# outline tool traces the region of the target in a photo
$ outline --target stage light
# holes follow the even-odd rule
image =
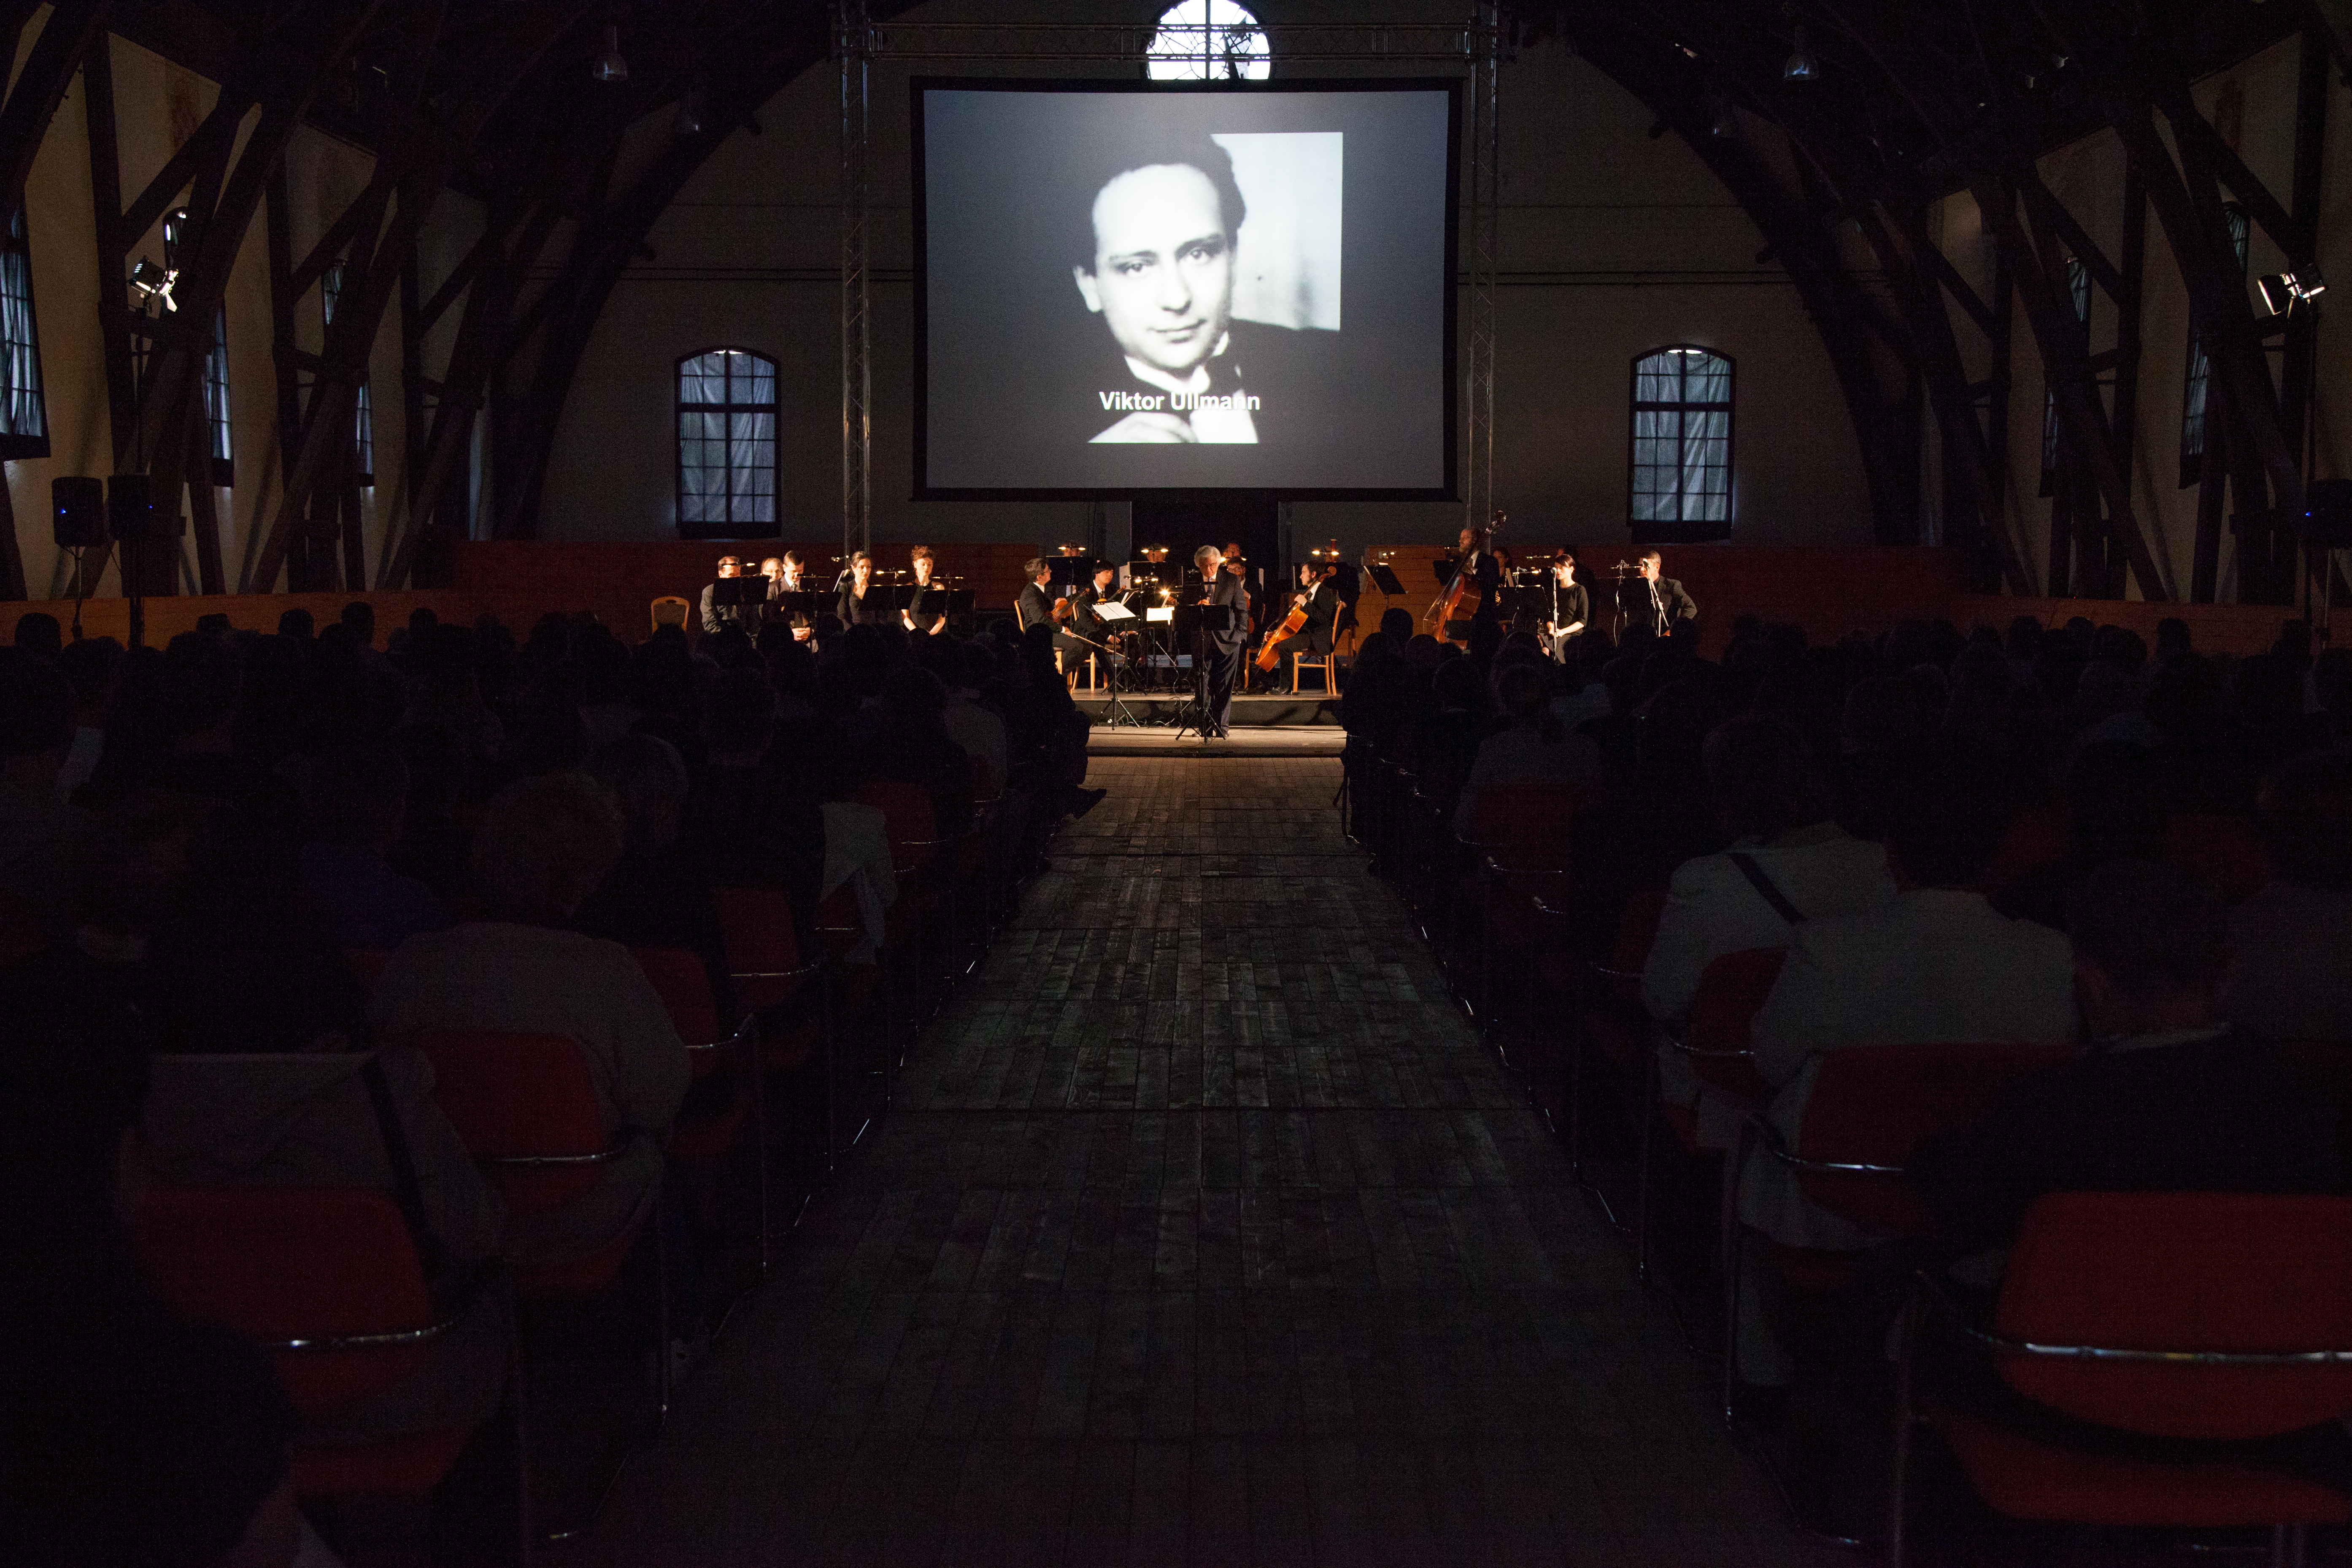
[[[173,291],[178,275],[178,269],[166,269],[143,256],[133,267],[128,280],[141,305],[159,300],[167,311],[176,311],[177,305]]]
[[[1808,47],[1803,22],[1798,20],[1794,26],[1794,47],[1783,67],[1783,79],[1789,82],[1811,82],[1820,78],[1820,63]]]
[[[591,67],[592,79],[599,83],[614,84],[625,82],[629,75],[628,63],[619,51],[617,24],[606,23],[604,32],[604,49]]]
[[[2315,267],[2298,273],[2283,273],[2265,276],[2257,279],[2257,287],[2268,314],[2274,316],[2289,315],[2296,304],[2311,301],[2325,291],[2325,285]]]

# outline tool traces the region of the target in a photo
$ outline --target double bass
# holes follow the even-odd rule
[[[1451,637],[1446,628],[1452,624],[1471,622],[1485,605],[1485,595],[1473,574],[1466,569],[1466,555],[1457,566],[1453,581],[1423,616],[1424,630],[1441,641],[1459,641],[1466,646],[1467,637]],[[1476,549],[1491,553],[1494,538],[1500,531],[1506,516],[1498,508],[1489,529],[1479,538]]]

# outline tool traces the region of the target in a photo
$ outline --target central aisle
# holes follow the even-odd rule
[[[1098,760],[1091,780],[1112,793],[1055,846],[1055,867],[909,1062],[898,1107],[785,1245],[777,1275],[685,1391],[667,1437],[625,1469],[588,1554],[610,1563],[1007,1563],[1768,1564],[1826,1561],[1783,1529],[1760,1476],[1712,1422],[1706,1372],[1640,1296],[1625,1257],[1568,1182],[1565,1157],[1462,1021],[1397,902],[1338,834],[1336,761],[1171,758]]]

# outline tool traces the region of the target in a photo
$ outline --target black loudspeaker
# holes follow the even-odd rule
[[[62,477],[52,479],[53,526],[55,544],[63,549],[96,548],[104,546],[109,540],[105,490],[102,482],[95,477]]]
[[[107,484],[107,515],[113,535],[121,542],[132,545],[143,544],[154,538],[155,527],[148,477],[143,474],[118,474],[111,477]]]
[[[2352,479],[2332,479],[2313,481],[2306,488],[2306,508],[2297,531],[2305,539],[2332,550],[2352,548]]]

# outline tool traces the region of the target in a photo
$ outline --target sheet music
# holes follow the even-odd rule
[[[1114,623],[1134,619],[1134,614],[1124,605],[1114,601],[1104,600],[1092,606],[1095,615],[1104,621]]]

